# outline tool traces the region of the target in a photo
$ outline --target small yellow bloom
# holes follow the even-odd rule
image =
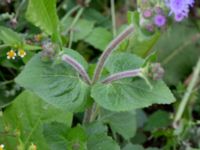
[[[18,57],[19,55],[22,59],[26,54],[26,53],[23,49],[19,49],[18,52]]]
[[[7,52],[7,59],[15,59],[16,55],[15,51],[13,50],[9,50],[11,51]]]
[[[4,145],[2,143],[0,146],[0,150],[4,150]]]

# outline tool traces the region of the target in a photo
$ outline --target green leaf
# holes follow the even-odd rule
[[[127,70],[130,70],[139,68],[143,65],[144,61],[144,60],[137,56],[129,53],[125,53],[120,52],[113,54],[106,63],[106,68],[111,74]]]
[[[53,150],[57,149],[62,150],[87,150],[87,142],[86,144],[87,138],[86,133],[84,129],[79,125],[76,127],[71,129],[67,128],[66,128],[65,124],[62,124],[54,122],[55,123],[47,124],[44,127],[44,133],[46,140],[49,144],[50,149]]]
[[[91,95],[98,104],[104,108],[113,111],[128,111],[134,109],[147,107],[152,105],[153,104],[169,104],[173,102],[174,102],[174,98],[172,94],[166,85],[161,81],[152,81],[151,83],[153,87],[152,89],[146,84],[144,80],[140,79],[134,81],[126,80],[115,81],[115,82],[108,84],[103,84],[99,83],[95,84],[92,88]]]
[[[5,125],[9,131],[9,132],[13,131],[17,131],[20,133],[20,137],[21,141],[25,144],[25,147],[27,147],[32,143],[36,144],[38,149],[43,149],[48,150],[48,146],[46,142],[42,133],[43,131],[43,125],[44,123],[48,123],[54,121],[60,122],[66,124],[66,126],[70,126],[72,121],[72,115],[71,113],[67,113],[57,109],[46,103],[34,94],[28,91],[25,91],[16,98],[12,104],[8,107],[6,109],[3,114],[3,117]],[[13,143],[10,143],[8,140],[8,145]]]
[[[68,130],[70,130],[64,125],[66,124],[61,123],[53,122],[50,124],[45,124],[44,127],[44,132],[43,130],[44,136],[48,144],[50,149],[53,150],[57,149],[62,150],[66,150],[68,141],[66,137],[67,137]]]
[[[106,126],[102,124],[103,123],[99,121],[97,122],[93,122],[90,124],[88,124],[85,126],[88,138],[88,140],[87,144],[88,150],[120,150],[120,147],[118,145],[111,137],[107,136],[107,128]]]
[[[97,135],[102,134],[107,134],[107,129],[108,131],[107,126],[105,126],[102,122],[98,121],[95,121],[89,124],[86,124],[85,127],[88,137],[89,136]]]
[[[148,86],[144,80],[136,78],[132,79],[133,78],[127,78],[129,79],[124,79],[116,81],[113,82],[108,84],[96,83],[92,88],[91,95],[96,102],[101,106],[106,109],[113,111],[128,111],[133,109],[147,107],[153,104],[169,104],[173,102],[175,100],[172,94],[166,85],[161,81],[151,81],[151,83],[153,87],[152,89]],[[137,58],[133,55],[129,54],[129,56],[128,56],[124,54],[121,54],[117,56],[119,57],[114,57],[117,55],[113,55],[110,59],[110,62],[107,63],[106,68],[107,68],[109,72],[115,72],[124,69],[134,69],[139,67],[139,63],[142,67],[141,59],[134,59]],[[110,65],[112,64],[112,61],[114,65]],[[132,58],[132,63],[131,60],[131,56]],[[126,60],[128,61],[123,61]]]
[[[49,62],[43,62],[40,57],[40,53],[36,55],[27,63],[27,64],[24,69],[21,73],[16,79],[16,82],[20,85],[24,87],[33,91],[45,101],[48,103],[53,105],[58,108],[62,109],[66,111],[77,111],[81,109],[79,108],[87,103],[87,99],[89,87],[79,76],[77,72],[69,65],[64,62],[59,63]]]
[[[170,125],[171,122],[170,117],[168,112],[160,110],[157,111],[150,116],[145,126],[144,125],[144,130],[150,131],[154,131],[156,129],[167,127],[169,125]]]
[[[88,150],[120,150],[120,148],[114,140],[110,137],[104,134],[98,134],[100,135],[92,136],[88,139]]]
[[[94,47],[102,51],[103,51],[112,39],[112,34],[104,28],[98,27],[99,28],[94,28],[90,35],[87,37],[86,37],[85,41],[90,44]]]
[[[79,19],[75,25],[72,30],[73,30],[73,41],[77,42],[79,40],[83,40],[92,32],[94,25],[94,21],[89,21],[85,19],[80,19],[80,21]],[[62,29],[63,27],[62,31],[63,29],[65,32],[65,30],[70,28],[72,21],[73,23],[73,18],[68,18],[68,19],[63,21],[62,24]]]
[[[112,112],[104,110],[101,115],[102,117],[103,122],[108,123],[113,131],[118,133],[122,135],[125,139],[129,139],[135,135],[137,127],[136,122],[136,120],[135,111],[125,112],[118,112],[120,113]]]
[[[139,145],[128,144],[122,149],[125,150],[144,150],[143,146]]]
[[[83,13],[83,17],[89,20],[95,21],[95,24],[98,26],[105,27],[109,28],[112,24],[110,19],[109,16],[106,16],[104,15],[99,11],[98,10],[91,7],[86,9],[85,9]]]
[[[56,13],[56,0],[29,0],[28,6],[26,14],[27,21],[28,20],[38,27],[39,27],[48,34],[51,35],[52,35],[58,32],[58,30],[59,22],[58,17]]]
[[[23,39],[20,34],[19,34],[8,28],[1,26],[0,27],[0,41],[1,39],[4,43],[5,44],[9,45],[10,46],[21,45],[23,43]]]

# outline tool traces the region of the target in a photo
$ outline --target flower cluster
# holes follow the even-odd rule
[[[155,27],[162,28],[163,28],[167,25],[168,21],[168,16],[169,16],[173,15],[175,20],[175,21],[179,22],[185,19],[189,14],[190,7],[193,7],[194,5],[195,0],[164,0],[160,2],[152,0],[142,0],[139,4],[139,11],[141,15],[141,20],[140,24],[146,28],[147,30],[151,32],[154,31]]]
[[[145,8],[144,8],[140,10],[142,13],[141,17],[141,21],[140,24],[145,27],[148,31],[153,32],[155,28],[156,27],[161,28],[165,27],[165,26],[167,23],[167,19],[164,12],[162,8],[158,7],[153,8],[149,7]]]
[[[178,22],[179,22],[186,18],[187,17],[188,17],[189,12],[189,8],[193,6],[194,4],[194,0],[166,0],[166,5],[170,10],[170,15],[174,14],[174,19]]]
[[[11,50],[7,52],[7,59],[15,59],[18,54],[18,57],[19,55],[22,59],[26,54],[26,52],[22,49],[18,49],[18,51],[16,55],[16,52],[15,51],[11,49]]]

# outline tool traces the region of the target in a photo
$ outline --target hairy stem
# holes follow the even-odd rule
[[[120,34],[112,41],[111,42],[104,51],[99,60],[96,67],[94,75],[92,82],[93,83],[95,83],[99,78],[103,69],[104,65],[106,61],[110,55],[120,43],[130,35],[134,30],[134,29],[133,25],[128,26],[121,34]]]
[[[184,95],[184,96],[178,108],[178,110],[175,116],[175,118],[173,124],[176,128],[178,122],[181,118],[184,112],[186,106],[190,98],[190,94],[191,95],[194,88],[198,80],[200,73],[200,57],[195,68],[191,82],[190,82],[185,94]]]
[[[91,84],[91,81],[87,73],[82,65],[74,59],[68,55],[67,54],[63,54],[62,59],[64,61],[70,65],[80,74],[87,84]]]
[[[142,72],[142,69],[137,69],[133,70],[130,70],[117,73],[111,75],[102,81],[102,83],[110,83],[116,80],[123,79],[124,78],[133,77],[140,76]]]

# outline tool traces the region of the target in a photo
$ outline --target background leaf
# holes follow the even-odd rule
[[[79,125],[73,128],[66,128],[66,125],[64,124],[53,122],[55,123],[47,124],[44,127],[44,134],[46,139],[49,144],[51,150],[59,149],[60,150],[81,150],[87,150],[87,146],[86,142],[87,138],[84,128]]]
[[[200,36],[197,30],[193,24],[186,22],[185,23],[179,24],[175,24],[166,32],[163,35],[159,40],[154,49],[159,51],[158,52],[158,58],[159,60],[162,64],[166,72],[165,73],[165,81],[170,84],[172,85],[176,85],[181,81],[185,79],[185,77],[189,75],[192,71],[193,66],[196,64],[197,60],[200,55],[199,46],[200,41],[199,43]]]
[[[51,35],[52,35],[56,32],[58,32],[59,22],[58,17],[56,11],[56,0],[29,0],[28,6],[26,14],[27,21],[28,20],[38,27],[39,27],[48,34]]]
[[[90,44],[94,47],[102,51],[103,51],[112,39],[112,34],[104,28],[100,27],[96,28],[94,28],[90,35],[85,39],[86,42]]]
[[[101,113],[101,120],[106,123],[108,123],[113,131],[118,133],[124,137],[122,138],[129,139],[134,136],[137,128],[136,121],[135,111],[125,112],[119,112],[119,113],[107,111],[106,110],[102,110]]]
[[[1,26],[0,27],[0,41],[1,39],[4,43],[5,44],[10,45],[8,46],[21,45],[23,43],[23,39],[20,34],[19,34],[8,28]]]
[[[9,132],[16,131],[20,133],[20,138],[25,145],[25,147],[28,147],[32,142],[37,145],[38,149],[44,149],[48,150],[48,146],[45,141],[43,134],[43,124],[46,123],[54,121],[61,122],[66,124],[66,126],[71,126],[72,118],[72,114],[70,113],[64,112],[55,108],[48,104],[43,102],[43,101],[34,94],[28,91],[25,91],[17,97],[9,107],[4,111],[3,116],[4,125],[5,125]],[[13,145],[10,143],[13,147],[9,149],[15,149],[17,145]],[[9,143],[8,143],[4,143],[7,148],[7,144],[9,145]]]

